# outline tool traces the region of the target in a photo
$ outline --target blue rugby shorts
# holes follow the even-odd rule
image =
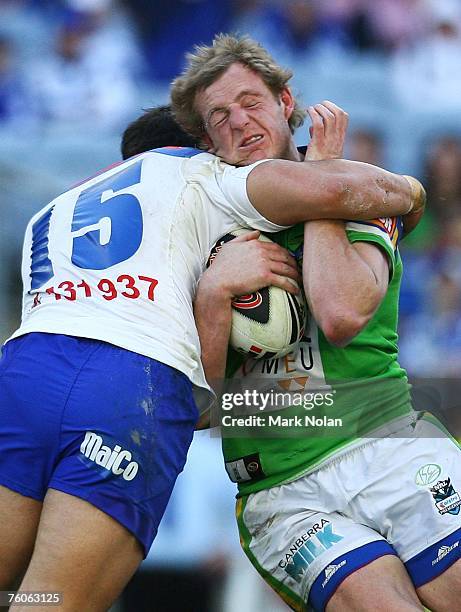
[[[0,484],[23,495],[42,501],[49,487],[82,498],[117,520],[138,538],[147,556],[178,474],[182,471],[198,417],[198,411],[193,398],[192,384],[187,377],[176,369],[152,359],[101,341],[55,334],[31,333],[8,342],[3,348],[0,364]]]

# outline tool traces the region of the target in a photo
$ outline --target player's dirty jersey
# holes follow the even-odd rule
[[[266,395],[267,406],[262,410],[262,395],[251,399],[252,407],[246,407],[245,415],[255,415],[254,419],[238,423],[225,419],[228,426],[222,427],[224,459],[229,477],[239,485],[239,494],[247,494],[292,480],[356,446],[367,442],[366,438],[384,426],[387,433],[402,427],[402,419],[412,418],[408,383],[405,371],[399,366],[397,340],[398,298],[403,266],[396,246],[403,227],[400,219],[388,218],[367,222],[349,222],[345,225],[350,243],[361,241],[374,243],[386,251],[389,260],[390,278],[387,292],[378,310],[365,328],[344,349],[330,345],[311,316],[297,352],[278,359],[248,359],[241,365],[242,359],[235,353],[229,354],[228,375],[235,372],[229,391],[235,391],[234,383]],[[299,225],[271,237],[302,259],[303,226]],[[222,410],[221,419],[228,415],[243,416],[241,409],[234,409],[231,414]]]
[[[193,315],[192,302],[198,280],[204,269],[211,248],[222,235],[238,227],[247,226],[270,232],[286,229],[264,219],[250,203],[246,188],[246,178],[255,165],[242,168],[227,165],[214,156],[196,149],[170,147],[147,152],[115,166],[60,195],[34,216],[27,227],[23,253],[22,273],[24,286],[22,323],[12,338],[31,332],[63,334],[100,340],[155,359],[181,371],[197,386],[208,389],[200,359],[200,345]]]

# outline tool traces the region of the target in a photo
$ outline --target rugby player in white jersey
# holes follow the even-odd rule
[[[106,610],[149,550],[177,475],[183,467],[195,424],[210,395],[201,364],[199,341],[191,308],[195,289],[213,243],[227,231],[242,225],[271,232],[312,217],[363,217],[406,213],[419,203],[405,178],[368,165],[340,160],[301,164],[280,160],[235,169],[208,153],[193,149],[168,148],[144,153],[91,178],[56,198],[33,217],[26,230],[22,269],[24,287],[22,325],[5,344],[0,367],[0,589],[5,589],[26,570],[20,590],[63,593],[62,610]],[[293,291],[289,278],[298,274],[285,249],[249,240],[248,251],[257,262],[252,279],[255,288],[272,283]],[[274,157],[287,157],[282,148],[274,148]],[[290,98],[280,117],[291,114]],[[47,600],[35,600],[38,609],[45,609]],[[281,122],[277,121],[268,131],[275,134]]]
[[[362,439],[356,427],[350,435],[325,433],[326,439],[304,431],[304,437],[271,439],[267,431],[258,435],[233,432],[223,442],[227,471],[239,486],[237,510],[242,546],[256,568],[292,609],[337,612],[398,611],[422,610],[422,602],[435,612],[458,610],[461,593],[460,541],[461,537],[461,452],[453,439],[441,431],[436,423],[413,416],[404,373],[396,361],[396,312],[401,263],[396,250],[399,223],[392,220],[361,225],[322,220],[305,224],[304,284],[318,332],[306,334],[304,350],[313,350],[313,371],[302,371],[300,354],[289,355],[285,375],[272,373],[272,384],[303,384],[320,373],[324,384],[332,375],[361,384],[370,376],[372,384],[362,386],[361,404],[355,426],[368,426]],[[198,47],[172,89],[173,108],[181,124],[223,159],[241,166],[275,155],[282,142],[289,159],[301,161],[302,157],[286,133],[291,114],[287,112],[283,131],[283,111],[294,108],[287,75],[263,49],[248,39],[219,36],[211,47]],[[223,379],[231,319],[231,301],[245,286],[246,269],[251,277],[251,262],[238,256],[239,244],[225,246],[199,283],[195,312],[202,345],[202,358],[209,381]],[[305,158],[314,160],[341,155],[348,119],[336,105],[326,102],[309,108],[313,137]],[[270,377],[260,361],[246,364],[242,374],[258,388],[265,375],[265,391]],[[287,230],[288,240],[302,245],[302,231]],[[407,230],[418,220],[421,210],[412,215]],[[271,364],[272,372],[284,364]],[[344,393],[348,386],[334,387]]]

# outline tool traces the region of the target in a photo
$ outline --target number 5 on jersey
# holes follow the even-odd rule
[[[127,260],[135,254],[141,244],[143,231],[142,213],[139,201],[133,194],[118,194],[118,192],[139,183],[141,175],[142,160],[81,192],[75,206],[71,228],[73,238],[71,260],[74,265],[83,269],[102,270]],[[54,206],[45,212],[33,225],[32,232],[31,289],[37,289],[54,276],[52,263],[49,256],[49,245],[48,238],[51,218]]]

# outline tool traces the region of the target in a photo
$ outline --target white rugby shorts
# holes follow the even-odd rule
[[[259,572],[293,610],[323,611],[342,581],[356,570],[382,556],[390,554],[398,556],[405,565],[416,588],[435,578],[461,557],[461,449],[433,417],[425,417],[391,437],[371,439],[368,443],[343,454],[314,472],[293,481],[240,498],[237,502],[237,517],[242,545],[246,554]]]

